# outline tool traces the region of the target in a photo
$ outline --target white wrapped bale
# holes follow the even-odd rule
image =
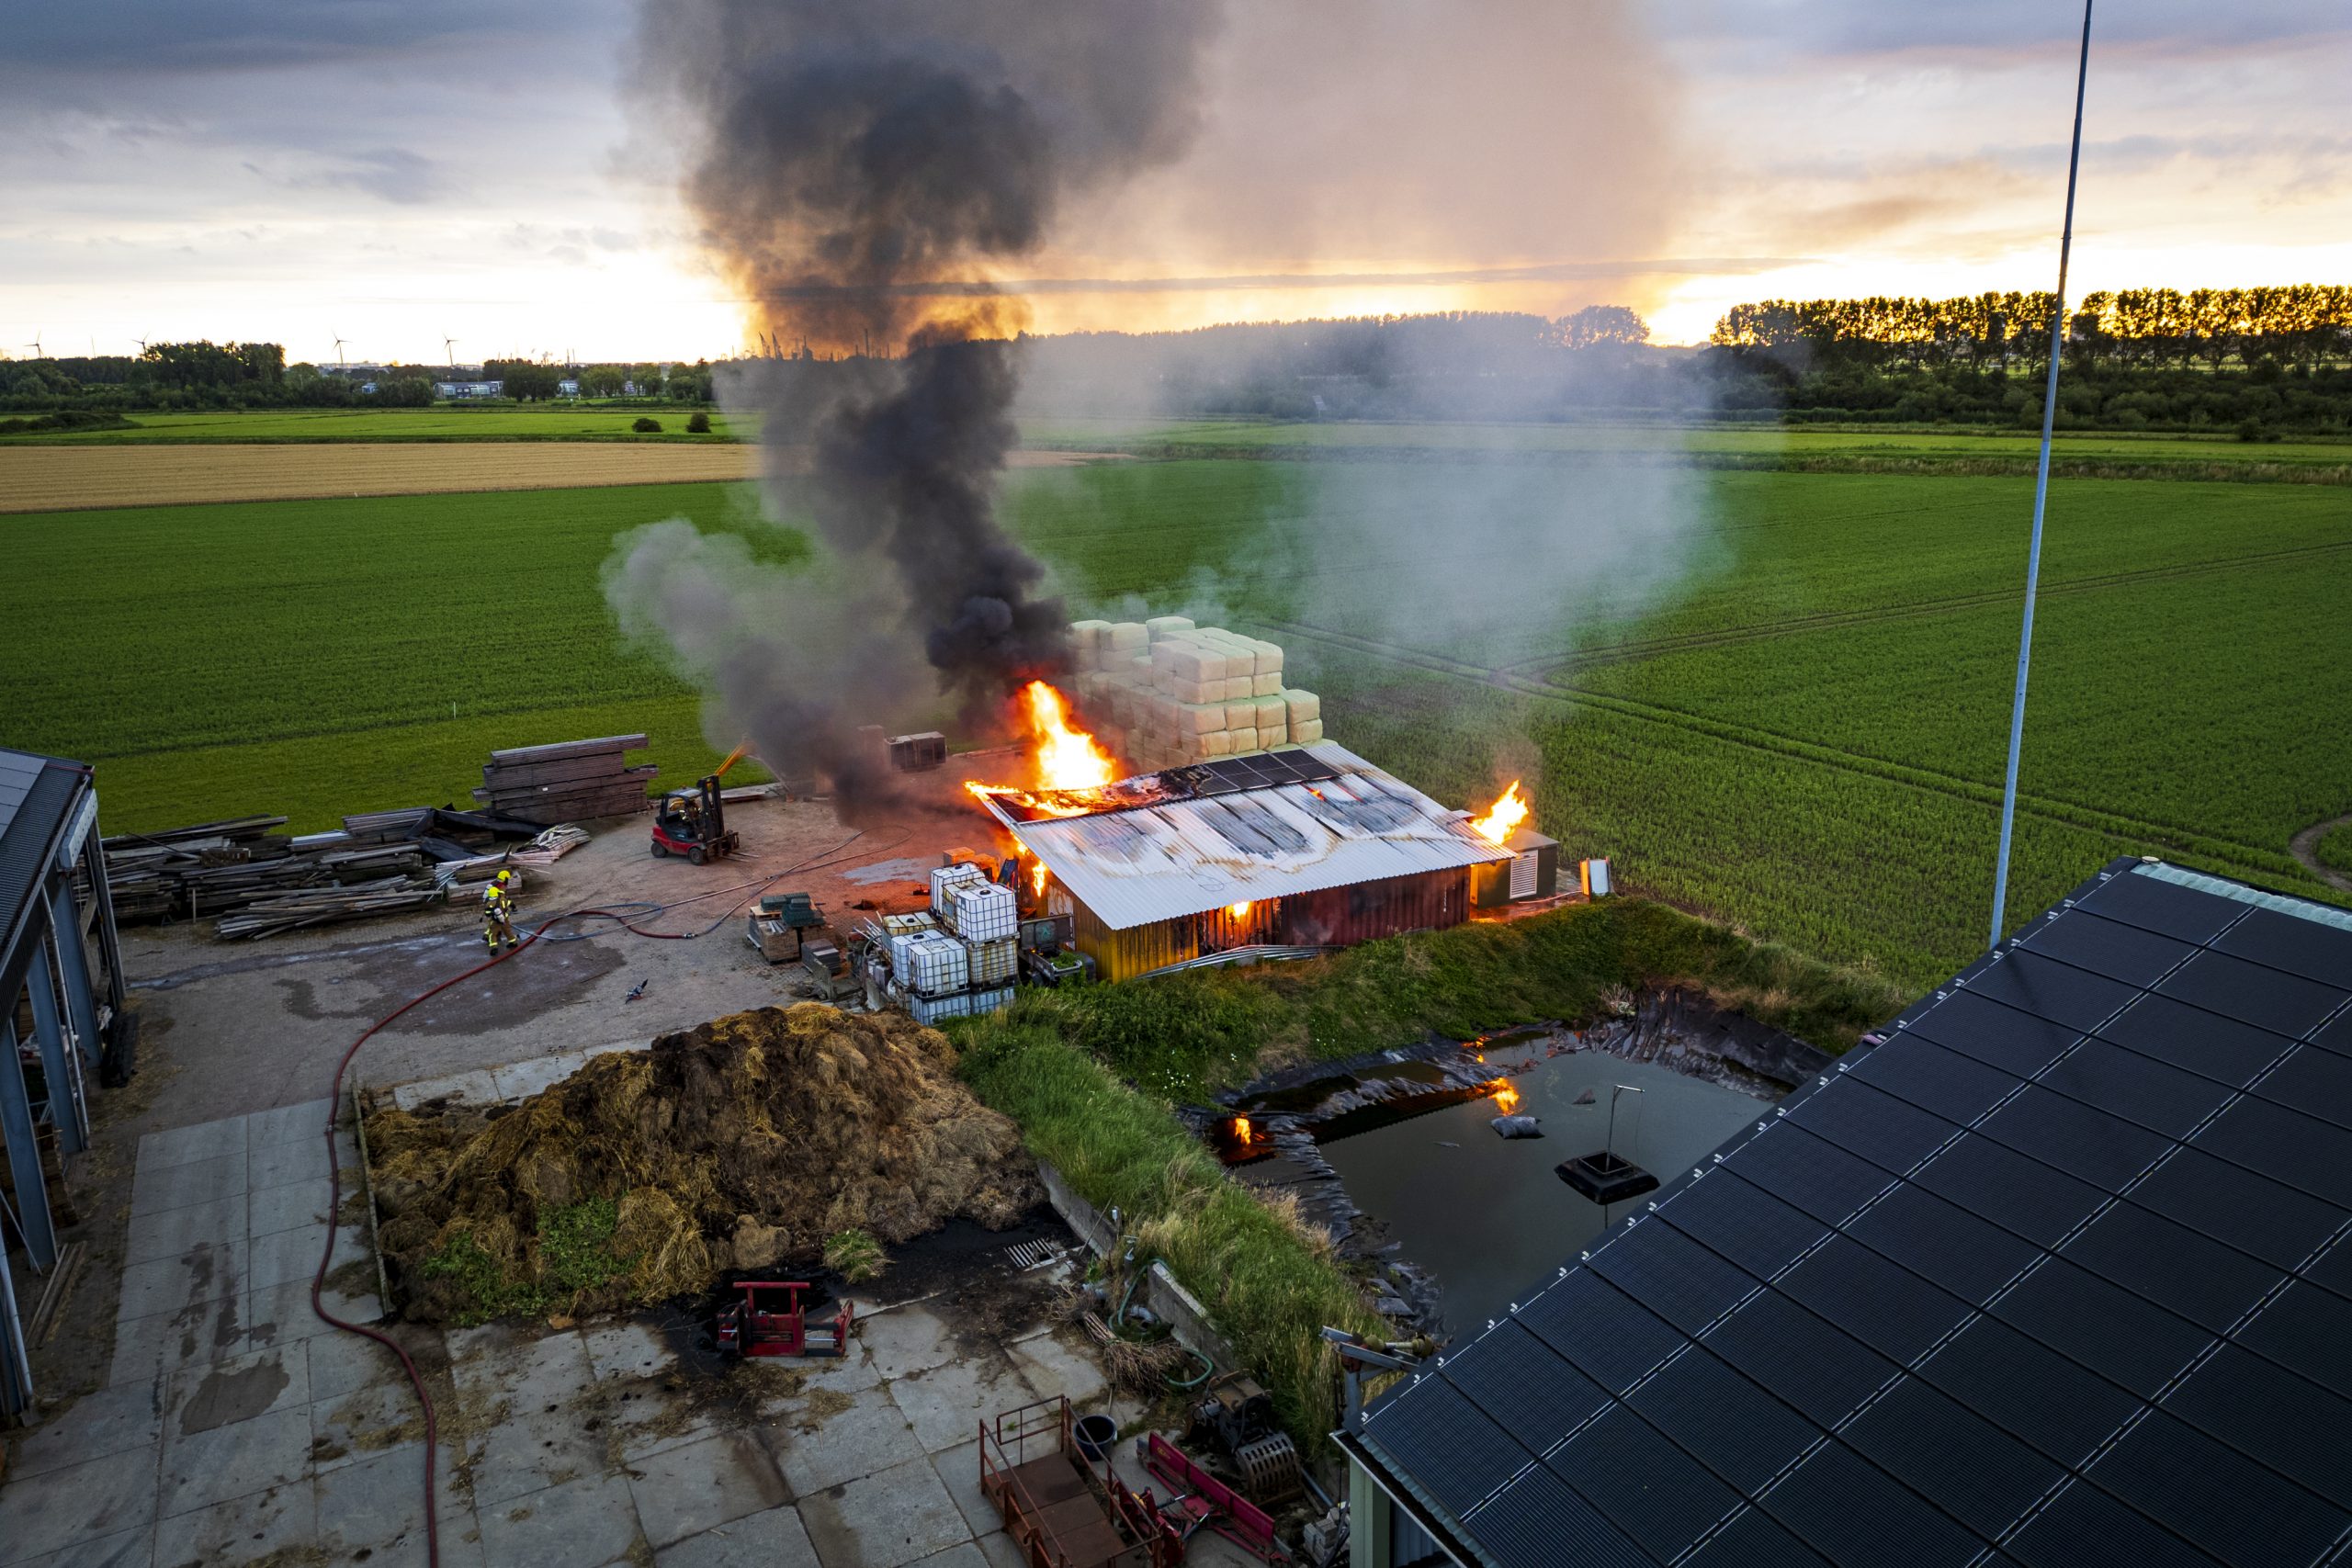
[[[1215,678],[1223,679],[1224,660],[1221,655],[1213,656],[1196,645],[1183,641],[1164,641],[1153,645],[1151,656],[1155,670],[1164,670],[1176,680],[1200,682],[1212,677],[1210,665],[1213,657],[1216,664]]]
[[[1103,639],[1107,649],[1128,652],[1132,655],[1143,653],[1148,648],[1150,640],[1148,627],[1140,623],[1113,623]]]
[[[1097,667],[1103,644],[1103,636],[1110,630],[1110,623],[1096,619],[1085,619],[1071,623],[1069,629],[1069,641],[1074,659],[1080,669],[1090,669]]]
[[[1271,733],[1277,739],[1287,734],[1288,721],[1287,706],[1277,697],[1261,697],[1250,704],[1252,714],[1251,726],[1261,731],[1261,739]]]
[[[1259,639],[1250,639],[1254,657],[1253,673],[1257,675],[1280,675],[1283,665],[1283,650],[1277,645]]]
[[[1199,738],[1204,757],[1212,759],[1230,755],[1233,750],[1231,735],[1224,731],[1213,731]]]
[[[1295,729],[1300,723],[1319,720],[1320,716],[1319,697],[1313,693],[1298,689],[1285,689],[1282,695],[1286,705],[1289,723]]]
[[[1192,632],[1195,625],[1190,618],[1178,615],[1166,615],[1148,619],[1144,624],[1150,641],[1156,643],[1163,639]]]
[[[1243,728],[1228,730],[1232,753],[1237,755],[1259,750],[1261,747],[1259,731],[1254,728]]]
[[[1222,681],[1193,681],[1179,677],[1170,679],[1167,693],[1175,700],[1187,705],[1222,702],[1226,682]]]
[[[1227,705],[1220,704],[1187,705],[1179,710],[1175,728],[1178,734],[1203,734],[1227,728]]]
[[[1224,722],[1218,727],[1229,729],[1254,728],[1258,726],[1257,712],[1254,703],[1250,701],[1229,702],[1220,705],[1220,710],[1224,716]]]
[[[1223,682],[1224,699],[1229,703],[1249,701],[1254,697],[1254,677],[1245,673],[1229,677]]]
[[[1278,697],[1283,689],[1282,673],[1277,672],[1252,676],[1252,694],[1259,698]]]
[[[1302,721],[1294,719],[1290,727],[1290,737],[1293,743],[1307,745],[1318,742],[1323,739],[1324,726],[1319,719]]]

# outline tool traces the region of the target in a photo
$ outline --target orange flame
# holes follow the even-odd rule
[[[1504,845],[1515,830],[1527,821],[1532,809],[1520,792],[1520,781],[1515,779],[1486,816],[1473,819],[1469,826],[1497,846]]]
[[[1062,817],[1083,815],[1096,807],[1087,799],[1055,800],[1053,795],[1082,795],[1116,781],[1120,773],[1118,762],[1097,744],[1092,735],[1070,725],[1067,696],[1045,681],[1031,681],[1020,694],[1032,740],[1036,775],[1035,794],[1014,786],[967,782],[966,788],[978,798],[1002,797],[1040,815]]]
[[[1035,862],[1031,869],[1033,897],[1042,899],[1046,892],[1048,874],[1048,870],[1043,860]]]
[[[1506,1081],[1496,1091],[1494,1099],[1500,1113],[1507,1115],[1513,1112],[1521,1098],[1519,1091]]]
[[[1117,775],[1116,762],[1094,742],[1092,735],[1070,727],[1066,697],[1045,681],[1032,681],[1021,693],[1036,748],[1037,784],[1047,790],[1078,790],[1096,788],[1112,783]]]
[[[1252,907],[1251,901],[1242,901],[1227,906],[1226,911],[1231,919],[1238,919],[1247,918]]]
[[[1238,1144],[1246,1145],[1250,1142],[1252,1134],[1251,1123],[1247,1116],[1236,1115],[1232,1121],[1232,1129],[1234,1137]]]

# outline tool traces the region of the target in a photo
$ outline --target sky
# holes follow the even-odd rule
[[[1063,211],[1046,249],[1001,276],[1025,290],[1033,330],[1187,327],[1229,321],[1467,309],[1559,313],[1603,301],[1640,309],[1661,343],[1700,342],[1726,306],[1747,299],[2050,288],[2054,276],[2080,12],[2041,0],[1254,0],[1228,5],[1207,54],[1190,148],[1175,161]],[[718,357],[744,345],[747,311],[701,251],[675,190],[677,152],[661,107],[630,89],[639,10],[627,0],[109,0],[98,6],[23,8],[0,33],[0,353],[135,353],[141,340],[280,341],[296,359],[417,362],[515,355],[598,360]],[[2352,280],[2352,128],[2339,109],[2352,69],[2352,9],[2338,0],[2107,0],[2095,25],[2073,289]]]

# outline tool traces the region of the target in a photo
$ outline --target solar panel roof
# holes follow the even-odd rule
[[[1373,1404],[1349,1446],[1396,1481],[1468,1560],[1502,1568],[1556,1563],[2326,1563],[2352,1562],[2352,916],[2163,865],[2120,860],[1659,1193],[1511,1310]]]

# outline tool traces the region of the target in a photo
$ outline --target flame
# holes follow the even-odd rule
[[[1096,744],[1091,735],[1069,726],[1066,696],[1044,681],[1031,681],[1021,693],[1036,748],[1037,784],[1044,789],[1067,791],[1098,788],[1113,782],[1117,775],[1116,762]]]
[[[1042,899],[1046,892],[1048,874],[1048,870],[1043,860],[1037,860],[1031,868],[1031,879],[1034,897]]]
[[[1231,919],[1238,919],[1247,918],[1252,907],[1252,902],[1245,900],[1227,906],[1226,911]]]
[[[1238,1115],[1232,1119],[1232,1132],[1237,1142],[1245,1145],[1250,1142],[1252,1135],[1251,1122],[1247,1116]]]
[[[1494,1099],[1500,1113],[1507,1115],[1513,1112],[1521,1098],[1519,1091],[1508,1082],[1504,1082],[1496,1091]]]
[[[1515,779],[1486,816],[1473,819],[1469,825],[1482,836],[1498,846],[1505,844],[1512,833],[1529,818],[1532,807],[1520,793],[1520,781]]]
[[[1115,760],[1097,744],[1092,735],[1071,726],[1066,694],[1044,681],[1030,681],[1019,695],[1033,744],[1036,793],[1012,786],[967,782],[965,787],[978,798],[1001,797],[1042,816],[1066,817],[1083,815],[1100,806],[1090,795],[1114,781],[1121,772]],[[1052,796],[1067,795],[1077,798],[1057,800]]]

